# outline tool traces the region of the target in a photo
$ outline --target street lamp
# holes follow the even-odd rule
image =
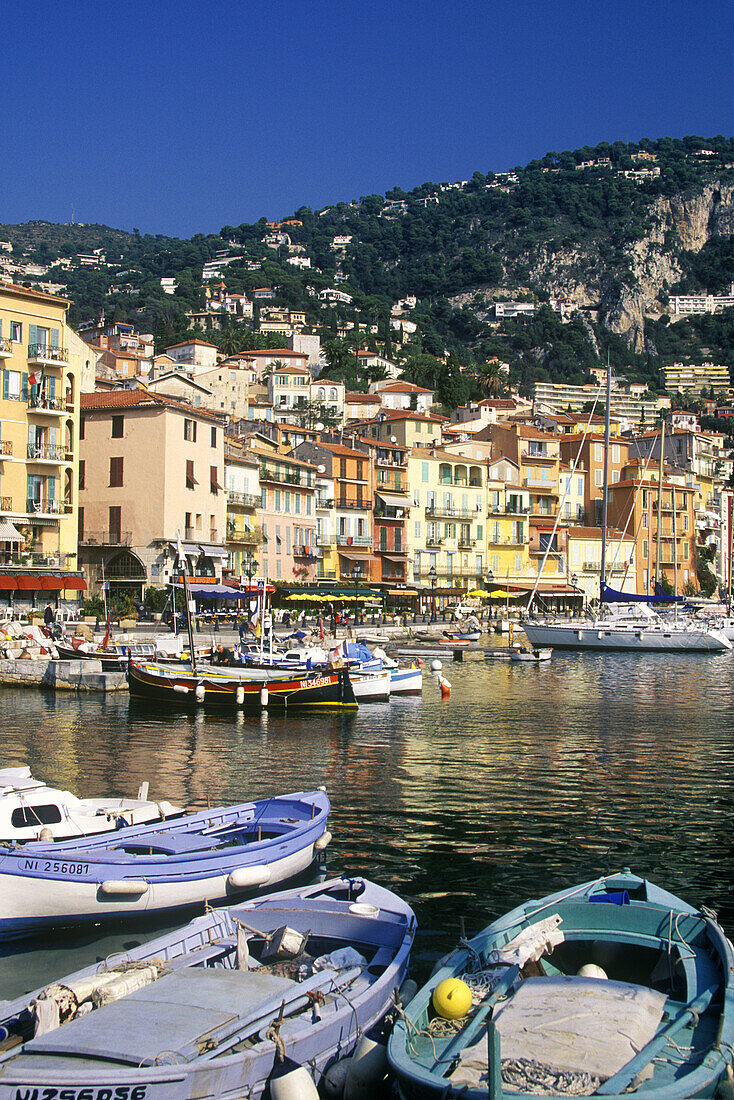
[[[570,578],[572,586],[575,592],[576,596],[578,592],[578,576],[574,573]]]
[[[434,565],[431,565],[428,575],[432,590],[432,609],[431,622],[434,623],[437,621],[436,605],[436,597],[435,593],[438,580],[438,576]]]
[[[251,586],[251,579],[253,575],[256,575],[260,564],[255,560],[253,555],[250,552],[247,557],[244,572],[248,579],[248,590]]]
[[[355,585],[355,624],[360,624],[358,600],[358,591],[359,581],[364,577],[364,571],[362,566],[358,562],[353,566],[352,575]]]
[[[494,572],[490,569],[487,574],[487,581],[490,586],[494,584]],[[491,613],[492,609],[492,595],[490,591],[489,602],[489,615],[490,621],[492,617]]]

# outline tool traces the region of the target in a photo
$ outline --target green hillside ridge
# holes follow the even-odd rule
[[[734,138],[693,136],[601,145],[546,155],[506,174],[477,173],[460,184],[425,183],[411,191],[394,190],[314,211],[303,206],[290,216],[303,224],[282,227],[289,240],[275,249],[263,243],[270,231],[265,218],[185,240],[117,230],[101,225],[57,225],[42,221],[0,226],[0,240],[13,242],[12,261],[36,262],[49,268],[44,278],[62,285],[72,301],[71,323],[100,318],[130,322],[155,335],[157,348],[202,333],[228,352],[282,342],[233,317],[220,334],[190,328],[185,311],[203,308],[202,266],[225,248],[238,257],[222,271],[228,290],[245,294],[265,285],[277,290],[273,304],[305,310],[310,329],[321,334],[330,364],[327,373],[363,388],[368,378],[355,376],[354,353],[357,344],[381,352],[403,364],[406,377],[437,388],[439,400],[448,406],[501,390],[505,379],[490,362],[495,357],[510,363],[510,381],[529,393],[535,380],[585,382],[591,368],[609,357],[616,370],[659,389],[659,367],[673,361],[734,363],[733,312],[671,322],[667,307],[672,293],[727,292],[734,277]],[[392,305],[409,294],[418,297],[417,307],[404,316],[418,326],[415,337],[399,348],[398,333],[389,325]],[[495,302],[534,301],[539,307],[534,317],[494,320]],[[337,285],[354,297],[350,305],[327,306],[318,300],[318,290]],[[101,248],[107,267],[77,267],[75,257]],[[368,331],[338,340],[336,327],[342,322],[366,325]],[[294,249],[311,260],[312,268],[297,268],[285,262]],[[160,278],[174,276],[179,284],[174,296],[163,293]],[[352,237],[342,249],[331,247],[335,236]],[[564,323],[548,302],[564,302]],[[71,260],[69,270],[56,261]]]

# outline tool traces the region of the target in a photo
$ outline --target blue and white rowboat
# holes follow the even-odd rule
[[[0,848],[0,935],[24,934],[47,928],[143,913],[147,915],[231,899],[276,886],[307,870],[331,839],[326,825],[331,804],[323,790],[290,794],[227,808],[211,809],[164,823],[119,829],[117,833],[53,843],[29,843],[20,848]]]
[[[384,1019],[406,974],[416,921],[411,908],[394,894],[363,879],[342,879],[279,894],[207,913],[181,929],[10,1002],[0,1002],[0,1026],[7,1038],[0,1046],[0,1100],[166,1100],[260,1098],[268,1088],[271,1096],[312,1096],[325,1069],[351,1054],[366,1031]],[[285,1071],[295,1075],[289,1091],[282,1075]]]

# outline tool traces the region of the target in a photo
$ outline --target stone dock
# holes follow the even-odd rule
[[[41,688],[53,691],[84,692],[100,692],[127,691],[127,682],[124,672],[103,671],[101,662],[92,660],[59,660],[36,658],[37,659],[0,660],[0,687],[17,687]]]

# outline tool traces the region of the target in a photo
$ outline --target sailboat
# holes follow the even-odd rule
[[[608,365],[605,420],[603,502],[600,589],[600,610],[598,615],[571,621],[525,618],[522,625],[532,648],[551,647],[578,650],[671,651],[682,652],[720,652],[734,648],[733,644],[720,629],[701,622],[675,618],[672,622],[657,614],[651,605],[671,602],[670,597],[657,592],[655,596],[627,594],[613,590],[606,582],[608,467],[610,429],[611,369]],[[661,468],[658,491],[662,491],[662,445],[661,441]],[[527,606],[530,611],[535,589]]]

